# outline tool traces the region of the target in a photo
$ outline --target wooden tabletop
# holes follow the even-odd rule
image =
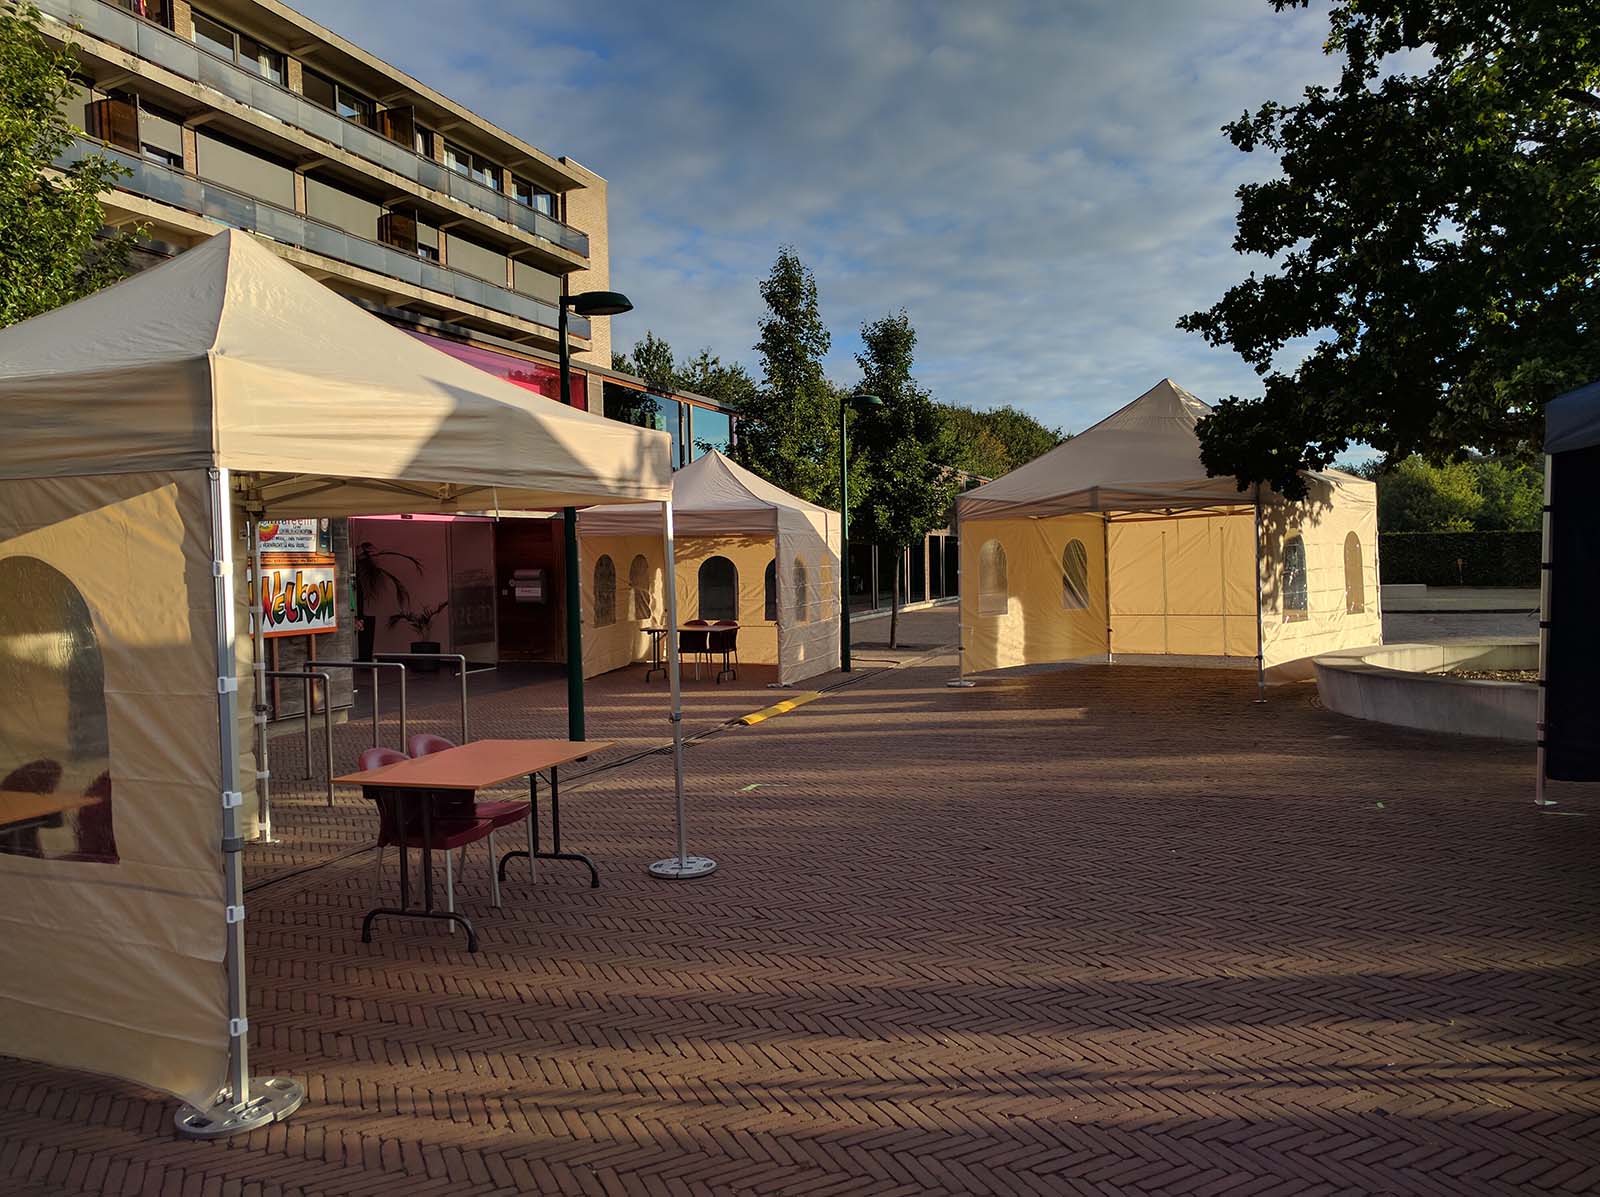
[[[486,740],[476,741],[422,757],[412,758],[375,769],[351,773],[334,779],[337,783],[402,788],[481,789],[564,764],[612,747],[614,742],[541,739],[513,740]]]
[[[87,806],[100,801],[98,797],[63,794],[45,794],[30,792],[0,791],[0,827],[39,819]]]

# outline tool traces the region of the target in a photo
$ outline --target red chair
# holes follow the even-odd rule
[[[522,822],[527,823],[530,845],[532,840],[532,803],[513,800],[492,800],[476,803],[472,809],[472,817],[491,822],[496,829]],[[420,757],[458,747],[455,743],[444,737],[427,733],[415,733],[408,738],[408,747],[411,757]],[[496,872],[496,887],[498,876],[492,839],[489,845],[491,871]],[[496,889],[496,903],[498,907],[498,890]],[[465,864],[465,856],[463,852],[463,869]]]
[[[97,799],[94,803],[80,809],[77,815],[76,849],[65,855],[64,859],[82,861],[115,862],[118,858],[113,829],[111,800],[112,788],[109,772],[103,772],[84,792],[85,797]]]
[[[402,851],[426,848],[443,852],[446,869],[446,909],[454,913],[454,851],[461,848],[463,869],[465,865],[465,850],[471,843],[488,839],[493,906],[499,908],[500,902],[493,838],[495,826],[490,820],[475,817],[472,813],[447,809],[436,812],[431,820],[430,834],[425,841],[416,811],[412,810],[406,826],[402,826],[397,803],[391,799],[378,799],[379,825],[377,844],[377,877],[381,888],[384,849],[391,844],[400,846]],[[364,751],[358,759],[361,771],[376,769],[408,759],[404,754],[392,749],[376,747]]]
[[[700,658],[705,658],[709,667],[710,639],[710,622],[704,619],[693,619],[685,622],[683,629],[679,633],[679,646],[680,656],[689,655],[695,657],[695,677],[699,677]]]
[[[736,667],[738,662],[737,649],[737,638],[740,625],[736,620],[719,620],[713,624],[708,637],[708,649],[711,654],[721,653],[722,659],[722,667],[716,675],[716,680],[719,684],[725,675],[737,679]],[[728,663],[731,655],[733,664]]]

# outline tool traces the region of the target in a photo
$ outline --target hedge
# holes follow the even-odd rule
[[[1538,587],[1541,537],[1539,531],[1469,531],[1465,532],[1383,532],[1379,537],[1381,579],[1384,584],[1424,584],[1432,586]]]

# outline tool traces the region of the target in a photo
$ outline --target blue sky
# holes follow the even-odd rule
[[[1221,124],[1267,99],[1294,100],[1307,82],[1331,79],[1333,66],[1321,53],[1327,5],[1277,14],[1265,0],[1044,0],[688,3],[473,0],[444,8],[367,0],[293,0],[304,12],[553,154],[571,156],[609,179],[612,285],[632,297],[637,311],[612,323],[615,342],[624,348],[650,328],[685,355],[703,347],[756,369],[757,287],[781,243],[792,243],[817,275],[823,315],[834,335],[829,374],[842,384],[855,380],[860,323],[905,306],[919,334],[919,377],[939,398],[984,407],[1011,401],[1052,424],[1079,431],[1168,375],[1203,398],[1256,393],[1254,376],[1236,357],[1172,327],[1181,314],[1209,303],[1254,266],[1231,250],[1236,185],[1273,173],[1272,159],[1238,154],[1218,131]]]

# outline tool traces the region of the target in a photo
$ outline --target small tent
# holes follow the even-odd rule
[[[0,917],[0,1052],[129,1078],[205,1106],[225,1087],[224,1110],[248,1092],[241,851],[254,826],[256,759],[249,748],[254,693],[244,550],[261,518],[670,500],[669,438],[554,403],[430,349],[318,284],[241,231],[227,231],[168,263],[0,333],[0,404],[7,421],[0,466],[0,782]],[[51,821],[77,829],[62,851],[45,850]]]
[[[1270,491],[1241,495],[1233,478],[1206,475],[1194,426],[1210,407],[1168,379],[1098,424],[1008,475],[958,496],[964,672],[1072,660],[1178,656],[1257,661],[1259,675],[1304,676],[1311,656],[1334,649],[1380,642],[1375,486],[1370,482],[1334,470],[1306,474],[1309,498],[1293,503]]]
[[[1600,590],[1600,522],[1594,515],[1593,480],[1600,475],[1600,381],[1559,396],[1546,407],[1545,508],[1541,578],[1540,673],[1537,798],[1542,803],[1545,777],[1571,781],[1600,781],[1600,706],[1593,699],[1593,680],[1600,663],[1600,623],[1593,618],[1594,595]]]
[[[740,624],[738,647],[740,663],[777,665],[779,682],[790,685],[839,666],[839,584],[840,520],[837,513],[793,497],[713,449],[675,473],[672,484],[679,619],[734,619]],[[584,674],[608,672],[649,656],[645,627],[662,625],[661,508],[654,504],[610,506],[579,512],[584,621]]]

